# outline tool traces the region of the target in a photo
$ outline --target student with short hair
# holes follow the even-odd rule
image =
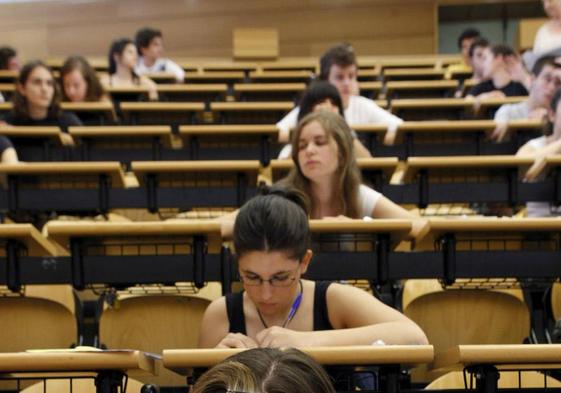
[[[245,291],[230,294],[212,302],[205,312],[200,330],[199,347],[205,348],[220,347],[243,348],[266,347],[279,347],[369,345],[380,340],[387,344],[424,344],[428,341],[421,329],[404,315],[384,304],[363,290],[344,284],[312,281],[303,279],[313,255],[309,247],[309,229],[307,205],[301,193],[282,188],[273,188],[247,202],[239,211],[235,221],[233,234],[240,278]]]
[[[226,359],[213,367],[198,378],[193,387],[192,393],[238,392],[251,393],[294,392],[305,393],[336,393],[331,380],[321,365],[309,356],[294,348],[279,349],[275,348],[256,348],[243,351]]]
[[[63,101],[76,102],[89,102],[108,101],[109,99],[103,88],[95,71],[84,57],[79,55],[75,55],[67,58],[63,64],[60,74]]]
[[[177,64],[169,59],[163,57],[164,48],[163,43],[163,36],[161,31],[150,27],[146,27],[137,31],[135,40],[138,50],[139,58],[135,70],[138,75],[143,75],[149,73],[168,72],[173,74],[177,82],[180,83],[184,82],[185,73],[183,69]]]
[[[336,87],[325,81],[315,81],[310,84],[302,96],[299,107],[298,120],[299,121],[308,114],[320,110],[326,110],[344,116],[344,111],[341,97]],[[356,132],[352,131],[353,142],[355,150],[355,154],[357,158],[366,157],[372,157],[369,151],[358,138]],[[278,159],[287,159],[291,157],[292,145],[286,144],[279,154]]]
[[[485,49],[491,46],[488,40],[482,37],[480,37],[475,39],[469,49],[470,64],[472,65],[473,73],[471,79],[477,83],[483,82],[484,78],[484,71]]]
[[[381,108],[373,101],[367,98],[357,95],[358,89],[358,83],[357,79],[358,67],[356,56],[352,47],[347,44],[339,44],[326,51],[320,60],[320,72],[319,79],[331,83],[337,88],[342,100],[344,111],[344,116],[349,125],[380,123],[388,125],[388,132],[395,132],[397,126],[403,122],[400,118],[388,112]],[[288,142],[289,138],[290,130],[296,126],[300,108],[296,107],[277,123],[279,130],[279,142]]]
[[[146,77],[137,75],[135,71],[138,56],[137,49],[133,41],[128,38],[122,38],[114,41],[110,47],[108,59],[109,63],[108,74],[103,77],[101,81],[104,86],[146,86],[148,89],[148,96],[150,100],[158,100],[157,86],[153,81]]]
[[[468,72],[472,70],[473,66],[469,52],[471,46],[473,42],[481,36],[479,30],[472,28],[467,28],[462,32],[458,38],[457,45],[461,55],[461,62],[452,64],[447,67],[445,74],[445,79],[451,79],[453,74],[459,72]]]
[[[507,45],[498,44],[484,50],[483,57],[483,71],[482,76],[484,80],[469,90],[467,96],[476,97],[479,99],[492,98],[502,98],[508,96],[526,96],[528,92],[524,85],[519,82],[514,81],[509,70],[508,62],[510,57],[516,56],[513,50]]]

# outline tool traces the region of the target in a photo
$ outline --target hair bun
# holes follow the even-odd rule
[[[305,211],[306,215],[309,215],[309,207],[306,201],[305,197],[301,192],[296,189],[284,186],[275,185],[269,186],[265,185],[261,185],[258,190],[258,195],[264,195],[262,196],[271,195],[277,196],[291,201],[300,207]]]

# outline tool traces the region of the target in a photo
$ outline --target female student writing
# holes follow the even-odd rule
[[[257,196],[243,206],[237,216],[234,229],[234,242],[238,260],[239,275],[245,292],[230,294],[214,301],[206,310],[200,331],[199,347],[224,347],[243,348],[260,347],[368,345],[380,340],[388,344],[424,344],[428,341],[421,329],[413,322],[397,311],[387,306],[361,289],[337,283],[317,282],[302,279],[312,259],[312,252],[309,248],[309,228],[305,202],[300,193],[277,188],[269,191],[268,195]]]

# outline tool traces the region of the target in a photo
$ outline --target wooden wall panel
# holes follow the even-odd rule
[[[95,0],[87,2],[58,1],[0,5],[0,44],[10,44],[19,48],[23,58],[63,56],[73,53],[82,53],[89,56],[104,56],[112,39],[122,36],[132,36],[137,28],[147,25],[161,28],[164,32],[168,55],[185,57],[202,56],[232,56],[232,29],[237,28],[277,28],[280,34],[280,54],[285,57],[318,55],[333,43],[345,40],[353,43],[360,55],[393,55],[435,53],[436,47],[436,0],[311,0],[173,0]]]

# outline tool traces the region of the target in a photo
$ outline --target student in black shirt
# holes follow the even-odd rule
[[[50,68],[40,61],[33,61],[26,64],[22,69],[17,80],[16,87],[12,100],[13,104],[12,112],[6,115],[3,120],[9,124],[17,126],[58,126],[65,132],[69,126],[83,125],[75,114],[61,112],[60,105],[61,95],[52,72]],[[67,133],[68,137],[63,139],[65,143],[71,144],[72,140]]]
[[[505,45],[495,45],[484,49],[483,57],[483,81],[471,88],[468,92],[467,97],[475,97],[479,100],[490,98],[502,98],[510,96],[527,96],[528,92],[524,85],[519,82],[513,80],[509,68],[509,59],[516,55],[511,48]]]

